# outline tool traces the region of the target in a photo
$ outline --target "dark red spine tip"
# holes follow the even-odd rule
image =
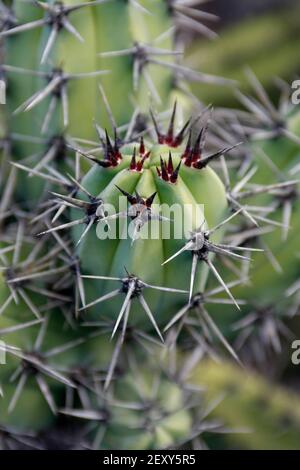
[[[170,182],[172,183],[176,183],[178,179],[180,169],[181,165],[182,162],[180,161],[178,165],[171,175],[170,178]]]
[[[169,152],[169,156],[167,170],[169,174],[172,174],[174,170],[172,158],[171,152]]]
[[[143,170],[143,166],[146,159],[146,156],[144,156],[141,160],[137,162],[136,166],[136,170],[138,171],[142,171]]]
[[[166,165],[162,158],[163,157],[160,157],[161,171],[161,176],[164,181],[169,181],[168,173],[167,170]]]
[[[136,170],[137,166],[136,161],[136,150],[135,147],[133,153],[132,158],[130,164],[130,170]]]
[[[142,136],[140,140],[140,144],[139,151],[140,155],[144,155],[145,153],[145,149],[144,140]]]

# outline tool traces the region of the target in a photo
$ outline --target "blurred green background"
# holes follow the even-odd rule
[[[205,24],[218,33],[219,37],[216,41],[200,38],[195,34],[190,38],[190,44],[188,52],[188,62],[190,66],[201,69],[202,71],[219,75],[236,80],[240,83],[242,90],[247,91],[248,84],[245,79],[244,70],[247,65],[252,69],[271,95],[276,95],[277,91],[275,83],[276,76],[289,82],[300,74],[300,36],[299,32],[300,2],[293,0],[216,0],[205,3],[205,10],[220,16],[216,22],[209,22]],[[216,106],[233,106],[238,104],[232,91],[227,88],[198,84],[194,84],[192,88],[195,94],[212,103]]]

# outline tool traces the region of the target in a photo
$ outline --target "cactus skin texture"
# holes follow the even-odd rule
[[[216,446],[211,433],[237,432],[236,440],[222,442],[223,446],[297,448],[297,415],[290,421],[291,394],[279,390],[268,401],[269,386],[236,365],[213,365],[205,356],[220,360],[229,355],[233,360],[264,371],[271,353],[287,353],[287,323],[279,303],[274,307],[274,286],[284,299],[287,313],[298,313],[297,293],[298,265],[296,260],[299,207],[296,178],[299,161],[299,112],[291,107],[275,110],[254,76],[249,76],[263,108],[252,104],[246,117],[205,108],[191,93],[187,81],[207,82],[227,87],[230,81],[187,69],[182,57],[181,29],[184,25],[213,37],[213,33],[195,19],[213,18],[180,0],[129,0],[41,2],[14,1],[0,2],[1,73],[7,84],[7,105],[1,109],[0,248],[0,341],[0,360],[6,352],[6,364],[0,367],[0,448],[137,449],[204,448]],[[176,205],[183,210],[190,232],[177,240],[167,207]],[[121,227],[125,219],[133,224],[135,237],[100,238],[99,233]],[[262,241],[275,252],[285,273],[280,275],[259,251]],[[158,229],[159,238],[142,238],[152,225]],[[288,418],[289,430],[282,438],[270,436],[278,427],[285,430]],[[273,208],[267,213],[243,207],[247,204]],[[285,226],[290,212],[292,229],[275,225],[283,215]],[[243,233],[253,228],[259,220],[258,236],[249,237]],[[171,225],[171,236],[165,240],[162,235],[165,225]],[[259,405],[268,400],[267,415],[259,413]],[[233,179],[246,194],[231,188]],[[230,396],[215,407],[225,390]],[[240,427],[255,428],[252,433],[239,431]],[[259,168],[251,181],[252,163]],[[253,259],[253,268],[249,270],[249,253]],[[253,362],[253,349],[261,353]],[[250,324],[249,336],[242,336]],[[242,104],[250,105],[242,95]]]

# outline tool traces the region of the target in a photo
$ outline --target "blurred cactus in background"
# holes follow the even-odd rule
[[[197,39],[191,42],[187,50],[187,63],[192,67],[200,67],[204,71],[223,75],[238,82],[243,92],[251,93],[251,87],[244,74],[245,67],[251,67],[274,101],[279,96],[278,85],[279,80],[289,81],[299,75],[300,64],[298,52],[300,37],[299,39],[297,18],[299,14],[299,5],[291,0],[289,8],[287,2],[278,2],[272,0],[268,3],[277,4],[278,9],[265,11],[268,2],[239,2],[232,0],[233,9],[226,4],[226,8],[222,7],[223,1],[218,2],[218,8],[213,8],[213,11],[224,13],[225,8],[228,12],[225,19],[231,23],[220,31],[220,40],[213,41]],[[228,94],[228,89],[221,87],[216,88],[207,84],[199,85],[195,83],[192,87],[194,93],[200,98],[217,106],[238,107],[241,106],[233,90]],[[245,16],[238,21],[233,15],[241,9],[245,9]],[[255,5],[263,10],[259,16],[251,16],[251,8],[255,9]],[[216,3],[212,2],[211,7]]]
[[[239,84],[212,66],[213,75],[189,68],[184,56],[186,33],[192,31],[213,39],[214,15],[205,11],[202,0],[125,0],[63,1],[0,1],[1,80],[6,89],[6,105],[1,105],[0,246],[0,352],[5,354],[5,365],[0,365],[0,449],[75,449],[260,448],[298,448],[299,397],[272,386],[274,397],[270,400],[270,388],[260,374],[281,382],[290,369],[291,343],[299,331],[299,231],[300,112],[291,102],[289,85],[279,78],[280,100],[275,105],[251,69],[247,73],[252,95],[239,91]],[[219,93],[235,94],[245,109],[214,108],[199,91],[208,87]],[[173,208],[178,208],[188,229],[176,236],[178,226]],[[268,401],[268,410],[261,414],[261,406]]]

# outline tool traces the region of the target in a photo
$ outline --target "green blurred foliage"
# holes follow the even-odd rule
[[[217,364],[205,360],[201,365],[196,367],[192,380],[207,387],[207,397],[208,403],[219,397],[225,397],[212,413],[211,418],[223,420],[232,431],[225,436],[225,446],[228,448],[256,450],[300,450],[300,397],[296,394],[267,382],[263,377],[228,363]]]
[[[243,91],[249,91],[249,86],[245,79],[244,70],[247,65],[252,69],[262,83],[272,94],[276,94],[274,83],[274,77],[279,77],[288,81],[300,72],[300,61],[299,50],[300,46],[299,23],[300,7],[290,9],[272,13],[249,19],[220,31],[220,37],[215,41],[200,40],[193,43],[188,52],[188,64],[192,67],[207,72],[235,80],[240,84]],[[192,87],[193,92],[200,98],[216,106],[235,106],[239,103],[235,98],[233,89],[200,84],[194,83]]]

